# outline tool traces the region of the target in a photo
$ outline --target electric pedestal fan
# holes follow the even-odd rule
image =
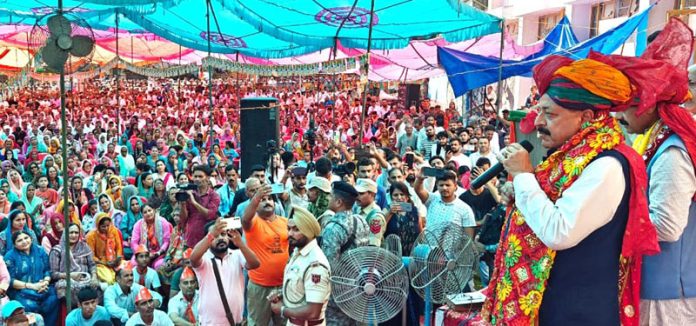
[[[95,44],[93,31],[85,21],[74,15],[58,11],[58,12],[44,16],[38,20],[32,29],[30,37],[29,46],[37,51],[35,61],[48,70],[55,73],[71,74],[90,64]]]
[[[36,67],[45,65],[46,69],[52,72],[59,73],[60,79],[61,131],[61,145],[63,162],[67,162],[67,130],[68,126],[66,117],[65,92],[65,75],[70,74],[91,63],[95,43],[93,31],[86,22],[78,17],[63,11],[62,1],[59,0],[56,12],[44,16],[37,20],[31,31],[29,45],[36,53],[35,57]],[[70,260],[70,251],[66,247],[63,251],[65,255],[64,261],[66,265],[67,274],[66,281],[66,306],[70,308],[72,296],[71,291]],[[64,225],[68,225],[69,219],[68,204],[63,213],[65,217]],[[64,186],[63,193],[63,200],[68,201],[68,189]],[[67,164],[64,164],[62,174],[68,176]],[[69,232],[65,229],[65,237],[67,238]]]
[[[412,286],[425,302],[425,325],[429,326],[432,322],[432,303],[444,304],[448,295],[457,294],[464,291],[472,275],[478,257],[472,239],[464,233],[464,228],[455,224],[447,223],[431,229],[426,229],[419,235],[412,250],[408,268]]]
[[[395,234],[389,234],[391,235],[387,235],[382,243],[382,247],[392,253],[398,257],[402,257],[402,249],[401,240],[399,236]]]
[[[332,298],[342,311],[351,318],[361,323],[373,325],[392,319],[401,309],[406,300],[409,288],[407,271],[402,261],[401,257],[397,256],[385,249],[372,246],[366,246],[353,249],[343,254],[338,262],[331,266],[332,272],[331,280],[332,286]]]

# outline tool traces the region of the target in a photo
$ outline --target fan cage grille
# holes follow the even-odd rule
[[[60,60],[63,58],[44,58],[45,54],[44,49],[49,41],[55,42],[55,38],[51,39],[51,32],[48,26],[48,21],[58,13],[52,13],[44,16],[37,20],[30,33],[28,45],[28,49],[35,55],[34,60],[34,72],[40,72],[47,71],[56,73],[60,72],[59,69],[52,68],[50,63],[55,63],[55,60]],[[62,13],[61,15],[67,19],[70,23],[69,36],[74,39],[77,36],[86,37],[92,40],[95,39],[94,33],[86,21],[71,13]],[[92,46],[92,50],[85,56],[78,57],[68,53],[67,58],[63,66],[63,72],[66,74],[71,74],[76,72],[85,70],[92,65],[92,57],[94,53],[94,46]],[[60,30],[66,31],[61,28]]]
[[[338,262],[332,266],[332,299],[345,314],[358,322],[370,324],[384,322],[394,317],[401,309],[406,300],[409,288],[408,275],[401,258],[382,248],[369,246],[353,249],[343,254]],[[369,294],[366,290],[366,284],[374,284],[374,294]]]

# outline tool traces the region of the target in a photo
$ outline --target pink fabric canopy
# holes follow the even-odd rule
[[[384,81],[395,80],[408,81],[443,75],[444,71],[439,66],[437,59],[437,47],[442,46],[484,56],[499,57],[500,34],[498,33],[463,42],[451,44],[440,38],[422,41],[411,41],[408,47],[401,49],[371,51],[369,79],[375,81]],[[183,47],[150,33],[132,34],[125,31],[118,31],[119,41],[118,48],[120,57],[128,59],[151,61],[164,61],[174,64],[200,63],[207,53]],[[317,63],[334,59],[333,49],[329,48],[309,54],[288,58],[275,59],[271,60],[231,54],[224,55],[229,60],[258,65],[284,65]],[[0,50],[4,47],[27,49],[32,26],[24,25],[1,25],[0,30]],[[528,45],[519,45],[510,36],[506,35],[503,59],[520,59],[538,51],[543,47],[543,41]],[[112,29],[106,31],[94,30],[97,46],[111,53],[116,53],[116,31]],[[365,49],[354,49],[343,47],[339,42],[335,59],[359,56],[365,53]]]

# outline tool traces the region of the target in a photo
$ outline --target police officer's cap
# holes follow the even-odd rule
[[[337,181],[333,183],[333,189],[334,191],[343,193],[348,195],[354,198],[357,198],[358,194],[358,193],[354,187],[350,184],[346,182],[342,181]]]

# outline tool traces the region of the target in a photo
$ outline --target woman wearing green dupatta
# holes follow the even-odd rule
[[[26,183],[22,189],[22,197],[21,202],[24,204],[26,213],[33,222],[33,228],[35,232],[43,230],[43,225],[37,225],[37,221],[42,220],[37,217],[42,215],[44,211],[44,207],[43,200],[39,197],[35,195],[36,187],[31,183]]]

